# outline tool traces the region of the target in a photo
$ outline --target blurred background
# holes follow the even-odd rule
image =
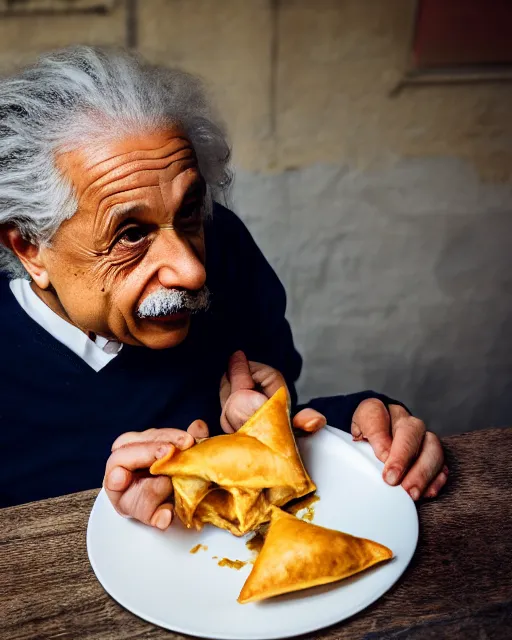
[[[74,43],[124,45],[136,49],[152,61],[182,68],[203,76],[230,133],[236,177],[228,202],[246,223],[288,290],[288,316],[305,363],[299,386],[301,399],[371,388],[401,399],[437,433],[446,434],[512,423],[512,84],[512,2],[503,0],[202,0],[0,0],[0,66],[2,73],[33,59],[41,52]]]

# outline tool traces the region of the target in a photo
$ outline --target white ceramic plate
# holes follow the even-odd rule
[[[121,517],[115,512],[103,491],[99,495],[91,512],[87,534],[87,545],[90,562],[98,579],[106,591],[125,608],[143,619],[170,630],[201,637],[227,640],[276,639],[308,633],[346,619],[373,603],[391,587],[405,570],[416,548],[418,533],[418,520],[414,504],[402,487],[389,487],[381,478],[382,466],[374,456],[368,444],[352,442],[350,436],[337,430],[327,428],[313,436],[299,439],[299,446],[306,466],[317,485],[320,499],[315,505],[314,523],[379,542],[392,549],[396,556],[389,562],[341,582],[272,599],[260,603],[238,604],[237,597],[253,565],[249,564],[238,570],[219,566],[214,557],[247,561],[252,557],[243,540],[208,525],[200,532],[187,530],[177,521],[165,533]],[[190,550],[198,543],[209,548],[191,555]]]

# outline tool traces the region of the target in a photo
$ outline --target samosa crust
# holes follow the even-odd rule
[[[291,427],[286,387],[282,387],[234,434],[222,435],[207,439],[184,451],[172,451],[165,457],[155,462],[150,469],[151,474],[172,476],[176,513],[186,526],[200,529],[206,523],[225,529],[238,536],[253,530],[270,519],[270,509],[272,505],[281,506],[287,502],[311,493],[316,488],[303,466],[295,441]]]
[[[344,579],[392,557],[393,552],[382,544],[305,522],[272,506],[270,526],[261,551],[239,595],[238,602],[243,604]]]

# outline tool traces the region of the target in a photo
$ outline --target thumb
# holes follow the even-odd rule
[[[351,431],[354,440],[367,440],[373,448],[375,454],[380,461],[385,462],[389,454],[391,448],[392,442],[389,413],[385,405],[379,399],[371,398],[361,402],[354,413],[352,420]]]
[[[244,389],[254,389],[254,381],[249,367],[249,363],[244,353],[243,351],[237,351],[230,357],[228,365],[228,379],[230,383],[232,393]]]
[[[232,433],[238,430],[267,400],[266,396],[260,393],[250,390],[242,389],[231,394],[225,403],[221,418],[221,427],[227,433]]]

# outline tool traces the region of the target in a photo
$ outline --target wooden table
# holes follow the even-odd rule
[[[451,473],[448,487],[438,499],[419,504],[420,538],[417,551],[411,565],[395,587],[371,607],[349,620],[314,635],[318,639],[348,639],[385,640],[389,639],[510,640],[512,636],[512,429],[495,429],[444,438]],[[0,510],[0,638],[7,640],[78,640],[177,639],[183,636],[165,631],[139,619],[123,609],[104,592],[91,570],[86,553],[85,534],[88,517],[97,491],[90,491],[12,508]]]

